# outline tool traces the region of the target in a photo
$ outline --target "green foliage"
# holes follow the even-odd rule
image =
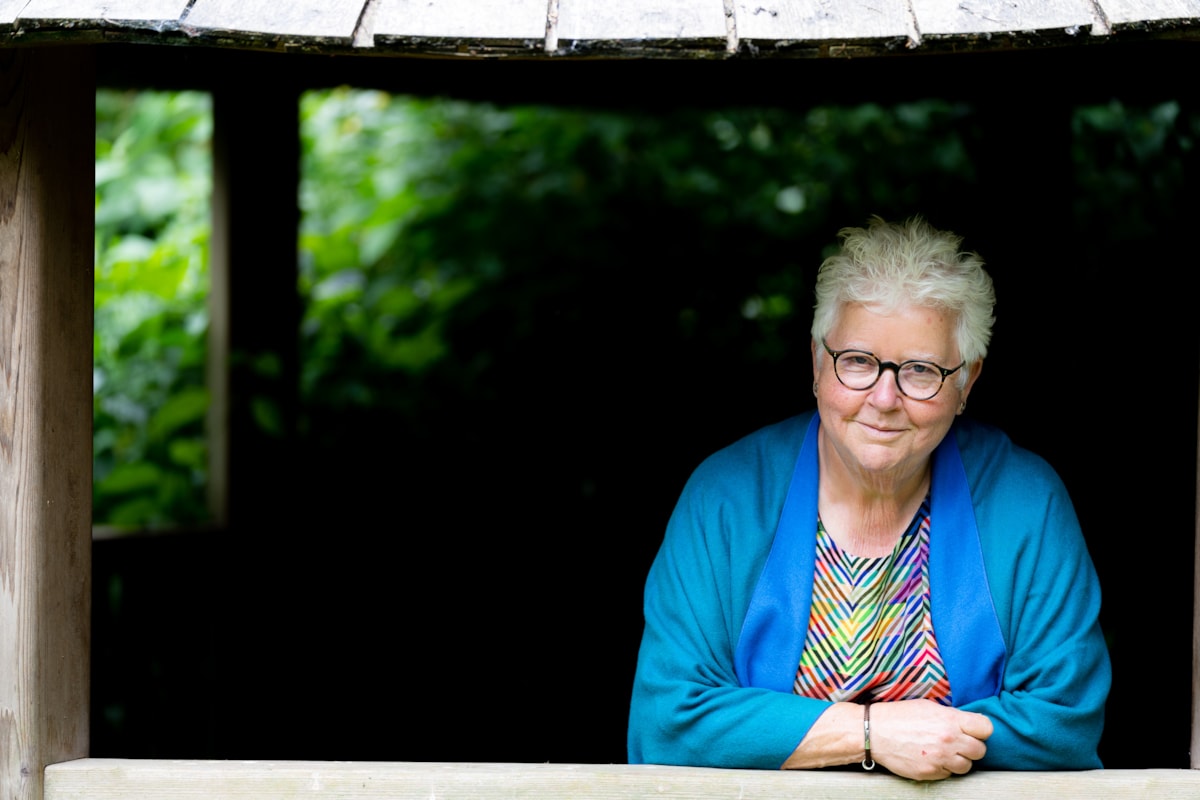
[[[208,399],[204,388],[207,274],[209,223],[211,117],[208,96],[194,93],[123,93],[103,91],[97,93],[94,375],[94,520],[99,524],[142,526],[198,521],[205,517],[206,450],[203,425]]]
[[[539,355],[579,364],[587,357],[619,370],[622,348],[662,348],[667,370],[711,346],[723,347],[733,362],[766,368],[795,357],[806,323],[804,262],[848,219],[865,220],[867,211],[906,213],[940,185],[972,179],[959,125],[970,109],[934,101],[888,109],[871,105],[852,108],[686,110],[653,114],[405,99],[344,89],[305,95],[302,107],[304,145],[300,285],[306,300],[302,365],[308,428],[336,439],[347,435],[344,409],[398,412],[416,436],[435,435],[438,416],[453,417],[457,399],[486,396],[519,379],[521,358],[533,358],[537,340],[560,331],[564,348],[580,343],[579,327],[608,322],[607,304],[629,324],[612,330],[608,352]]]
[[[1200,113],[1184,114],[1178,102],[1170,101],[1143,107],[1129,107],[1116,99],[1107,104],[1078,108],[1072,118],[1072,154],[1079,190],[1076,196],[1076,220],[1080,230],[1105,231],[1104,239],[1091,242],[1097,250],[1139,241],[1152,241],[1163,234],[1165,224],[1178,216],[1179,199],[1185,196],[1183,162],[1200,141]]]
[[[305,308],[301,332],[301,430],[309,446],[380,435],[435,441],[444,426],[546,423],[579,391],[596,402],[630,402],[623,386],[664,386],[711,374],[788,405],[790,388],[770,383],[805,371],[809,284],[820,252],[841,225],[862,223],[873,212],[892,219],[918,212],[952,228],[976,193],[972,154],[978,125],[972,107],[933,100],[890,107],[679,109],[647,113],[620,110],[498,106],[341,89],[305,94],[301,105],[302,165],[299,288]],[[207,97],[193,94],[101,94],[97,98],[95,424],[97,521],[137,525],[202,519],[205,470],[203,373],[208,222],[210,114]],[[1078,109],[1073,119],[1078,229],[1100,229],[1133,240],[1155,229],[1153,203],[1130,203],[1132,194],[1151,191],[1166,204],[1181,191],[1179,162],[1200,131],[1172,102],[1137,111],[1116,104]],[[557,394],[515,401],[530,386],[546,387],[551,368]],[[518,415],[501,422],[487,413]]]

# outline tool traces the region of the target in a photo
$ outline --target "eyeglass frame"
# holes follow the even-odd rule
[[[873,388],[887,369],[893,371],[896,383],[897,390],[906,397],[915,401],[922,402],[934,399],[940,392],[945,382],[946,378],[962,369],[966,364],[965,360],[956,367],[951,369],[945,368],[935,362],[919,359],[911,359],[899,363],[884,361],[872,352],[851,348],[836,351],[829,347],[826,341],[822,338],[822,344],[833,360],[832,366],[835,376],[842,385],[853,391],[867,391]],[[941,376],[941,381],[935,391],[927,397],[921,398],[911,396],[904,390],[899,379],[900,368],[912,363],[925,364],[933,367],[938,370]],[[875,360],[878,364],[878,373],[872,382],[864,387],[859,388],[848,386],[837,371],[837,358],[847,353],[856,353],[868,356]]]

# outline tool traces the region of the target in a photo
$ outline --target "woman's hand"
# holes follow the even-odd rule
[[[916,780],[937,780],[969,772],[975,762],[986,753],[986,741],[993,732],[992,722],[985,716],[940,705],[927,699],[876,703],[871,706],[871,757],[894,774]],[[841,702],[833,705],[821,716],[782,767],[786,769],[814,768],[858,762],[863,759],[863,707],[857,704]]]
[[[905,701],[876,703],[871,706],[871,754],[875,761],[895,774],[917,780],[936,780],[967,773],[986,752],[986,741],[994,731],[991,721],[984,715],[943,706],[928,700]]]

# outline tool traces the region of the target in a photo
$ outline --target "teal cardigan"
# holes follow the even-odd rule
[[[817,482],[816,433],[820,421],[812,411],[755,432],[703,461],[685,485],[646,583],[644,605],[645,625],[632,696],[628,735],[629,762],[778,769],[830,702],[792,695],[791,688],[807,628],[815,547]],[[933,455],[930,560],[931,603],[934,626],[956,706],[988,715],[995,728],[979,768],[1043,770],[1100,768],[1097,750],[1111,675],[1108,655],[1098,620],[1101,590],[1070,500],[1058,476],[1041,458],[1014,445],[1001,431],[960,418]]]

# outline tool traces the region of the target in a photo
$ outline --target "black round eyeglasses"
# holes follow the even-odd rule
[[[851,349],[835,351],[822,339],[822,344],[833,360],[834,372],[840,383],[850,389],[861,391],[872,388],[887,369],[895,373],[898,390],[907,397],[916,400],[930,400],[939,393],[947,377],[955,373],[965,365],[965,361],[955,368],[947,369],[933,362],[920,360],[910,360],[899,363],[882,361],[871,352]]]

